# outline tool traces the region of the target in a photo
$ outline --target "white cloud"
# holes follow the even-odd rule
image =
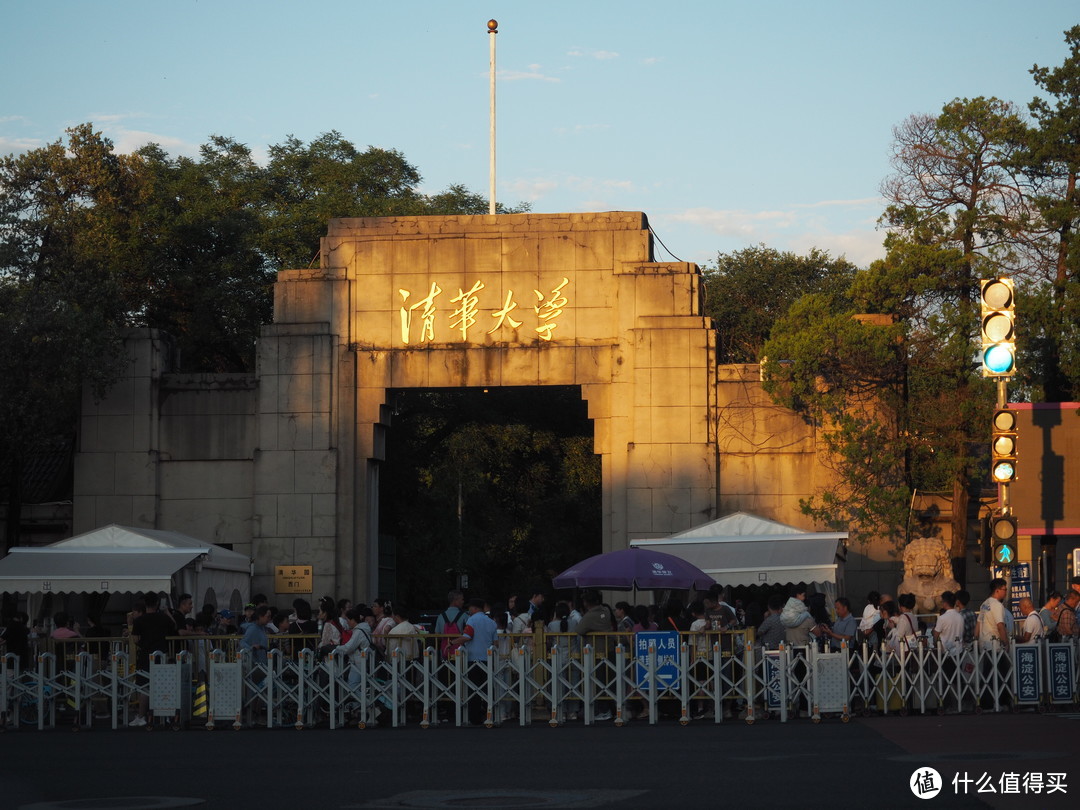
[[[546,178],[535,178],[533,179],[517,179],[506,185],[517,197],[533,202],[558,188],[559,184],[555,180]]]
[[[249,146],[252,158],[252,159],[257,165],[265,167],[270,163],[270,157],[269,146],[265,145],[258,145],[254,146]]]
[[[19,154],[45,145],[45,142],[39,139],[31,138],[21,138],[9,137],[0,135],[0,155]]]
[[[0,116],[0,123],[7,123],[19,121],[23,121],[27,120],[24,116],[18,115],[11,115],[9,116]]]
[[[845,256],[850,261],[862,267],[867,267],[871,262],[885,257],[885,250],[882,244],[886,233],[869,227],[865,229],[856,229],[841,233],[831,233],[821,232],[800,234],[789,241],[785,248],[798,253],[804,253],[815,247],[822,250],[826,250],[834,257]]]
[[[778,249],[804,253],[815,247],[838,257],[843,256],[862,267],[884,256],[882,244],[884,233],[875,229],[876,215],[881,205],[879,197],[854,200],[826,200],[774,210],[716,209],[698,207],[655,217],[658,222],[679,223],[699,228],[744,246],[762,244]],[[861,212],[870,207],[875,215],[870,218]],[[718,250],[727,251],[738,247],[718,245]]]
[[[103,127],[102,131],[114,142],[114,151],[121,153],[130,153],[150,143],[156,143],[167,151],[188,154],[195,154],[198,150],[198,146],[189,143],[180,138],[168,135],[141,130],[128,129],[123,127]]]
[[[783,229],[789,227],[796,219],[795,211],[757,211],[713,209],[702,207],[697,207],[667,216],[669,220],[687,223],[703,227],[715,233],[725,236],[746,238],[752,241],[758,241],[754,235],[765,230]]]
[[[151,117],[144,113],[91,113],[88,120],[95,124],[101,125],[108,124],[115,124],[125,120],[138,119],[143,119]]]
[[[826,200],[805,204],[798,204],[793,207],[800,208],[842,207],[857,207],[874,206],[879,209],[884,207],[884,198],[879,196],[875,197],[847,200]]]
[[[647,57],[640,60],[642,64],[649,66],[654,65],[664,60],[662,57]]]
[[[539,72],[541,65],[529,65],[529,71],[501,70],[496,70],[496,76],[498,80],[506,81],[529,80],[537,80],[549,82],[559,82],[562,80]]]
[[[614,208],[612,202],[604,200],[618,199],[627,194],[634,194],[635,185],[628,180],[575,176],[547,177],[520,178],[505,184],[504,187],[520,198],[534,202],[556,191],[586,198],[587,199],[565,210],[606,210]]]

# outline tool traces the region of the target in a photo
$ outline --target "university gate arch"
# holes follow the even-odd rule
[[[260,482],[280,481],[283,468],[292,470],[295,497],[303,495],[302,476],[312,480],[308,523],[297,527],[277,501],[276,520],[264,520],[253,542],[271,555],[295,558],[320,552],[333,560],[332,592],[374,596],[378,589],[378,474],[389,417],[386,389],[566,385],[579,386],[594,424],[595,452],[602,457],[602,549],[624,548],[632,538],[663,536],[716,518],[717,470],[715,337],[708,319],[702,315],[700,280],[696,264],[654,262],[647,218],[640,212],[603,213],[338,219],[330,222],[318,269],[281,271],[275,286],[275,324],[264,328],[259,347],[260,452],[255,461],[256,513],[260,510]]]

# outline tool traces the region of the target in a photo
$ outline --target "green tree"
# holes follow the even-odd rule
[[[716,266],[706,268],[702,274],[705,287],[705,311],[717,325],[718,363],[756,363],[761,359],[763,347],[774,324],[801,296],[812,293],[837,293],[843,291],[852,281],[857,268],[844,258],[833,259],[828,252],[814,248],[805,256],[757,245],[727,254],[719,254]]]
[[[122,329],[136,300],[131,270],[138,254],[131,248],[141,223],[140,215],[146,192],[144,165],[138,157],[114,155],[111,142],[86,124],[69,130],[66,144],[61,140],[19,156],[0,158],[0,335],[0,457],[6,460],[7,507],[5,541],[8,547],[19,542],[22,472],[30,452],[45,439],[74,432],[79,398],[85,384],[100,395],[121,371]]]
[[[905,528],[910,486],[900,423],[903,413],[904,367],[900,338],[903,329],[889,319],[860,319],[850,297],[817,293],[803,297],[777,322],[765,347],[765,389],[776,402],[801,414],[818,428],[822,462],[830,466],[836,475],[836,484],[800,502],[804,513],[829,527],[851,531],[852,539],[860,543],[875,537],[898,538]]]
[[[144,207],[139,247],[144,257],[139,269],[143,296],[137,322],[166,331],[176,339],[181,370],[200,371],[240,371],[253,370],[255,341],[260,326],[271,319],[274,271],[260,245],[265,204],[265,177],[246,146],[216,135],[200,148],[199,158],[171,157],[155,145],[139,150],[151,176],[152,192]]]
[[[1017,163],[1024,169],[1034,186],[1030,199],[1040,219],[1033,229],[1029,258],[1035,272],[1026,274],[1029,282],[1022,291],[1018,322],[1024,327],[1026,353],[1022,370],[1037,395],[1049,401],[1067,401],[1080,397],[1080,357],[1076,348],[1080,343],[1080,252],[1076,244],[1076,231],[1080,216],[1080,188],[1076,187],[1080,165],[1080,25],[1064,32],[1070,55],[1056,68],[1035,66],[1030,70],[1035,82],[1048,98],[1036,97],[1028,106],[1036,125],[1028,130],[1025,148],[1017,157]]]
[[[983,457],[971,448],[983,438],[993,399],[993,387],[975,377],[967,283],[970,262],[961,249],[890,239],[887,257],[860,272],[843,296],[809,296],[797,302],[776,325],[766,346],[765,388],[775,400],[797,411],[818,426],[826,463],[833,465],[838,484],[802,502],[803,512],[830,526],[848,529],[857,541],[881,536],[899,542],[907,533],[912,491],[953,491],[959,479],[967,496],[967,481],[981,482]],[[967,525],[963,520],[953,550],[958,576],[962,577]]]
[[[894,130],[893,174],[882,183],[882,191],[889,204],[881,221],[893,231],[885,243],[890,255],[880,267],[884,273],[870,276],[862,288],[866,300],[873,302],[881,277],[897,279],[884,285],[886,294],[908,302],[906,339],[913,341],[911,358],[926,362],[909,364],[909,377],[928,374],[927,380],[909,381],[909,390],[946,391],[953,406],[943,413],[925,412],[931,423],[923,437],[941,449],[952,471],[952,555],[958,572],[962,570],[968,536],[977,517],[970,509],[972,490],[979,491],[987,430],[984,415],[990,388],[978,378],[974,358],[977,333],[979,280],[1015,266],[1033,222],[1026,195],[1030,185],[1016,165],[1028,130],[1015,105],[992,97],[949,101],[938,116],[912,115]]]
[[[1003,260],[1028,222],[1028,210],[1024,200],[1024,179],[1015,166],[1015,156],[1024,141],[1025,125],[1014,104],[997,99],[980,97],[973,99],[957,99],[945,104],[940,115],[914,114],[895,128],[891,162],[895,172],[883,181],[881,191],[888,204],[882,220],[888,227],[917,243],[959,246],[966,256],[981,255],[984,259]]]
[[[319,240],[325,234],[328,220],[338,217],[374,217],[420,213],[422,198],[416,189],[421,179],[419,172],[399,152],[371,147],[362,152],[334,130],[306,144],[291,135],[282,143],[269,147],[270,160],[265,172],[266,188],[262,245],[269,262],[274,268],[310,266],[318,258]]]
[[[489,211],[488,199],[482,195],[471,191],[463,184],[453,184],[443,191],[423,198],[423,210],[416,212],[427,215],[455,215],[459,214],[480,215],[487,215]],[[529,211],[531,206],[526,202],[519,202],[516,206],[509,207],[497,201],[495,211],[499,214],[523,213]]]

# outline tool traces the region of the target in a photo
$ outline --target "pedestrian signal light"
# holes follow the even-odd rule
[[[1001,566],[1013,565],[1016,561],[1016,549],[1015,544],[1009,543],[1002,543],[994,547],[994,564]]]
[[[1016,479],[1017,446],[1017,412],[1006,408],[996,409],[993,415],[992,428],[992,440],[991,473],[994,483],[1010,483]]]
[[[1018,522],[1013,515],[997,515],[990,518],[990,531],[993,550],[993,562],[998,565],[1011,565],[1016,562],[1017,548]]]
[[[1015,372],[1016,349],[1015,344],[1015,298],[1013,282],[1008,278],[981,280],[981,320],[980,333],[982,344],[982,374],[986,377],[1011,377]]]

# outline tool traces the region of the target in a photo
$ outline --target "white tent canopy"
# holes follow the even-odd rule
[[[630,546],[652,548],[675,555],[699,567],[724,586],[772,585],[803,582],[823,585],[829,592],[842,587],[846,532],[805,532],[797,528],[743,512],[738,512],[666,538],[633,540]]]
[[[138,592],[191,593],[199,600],[210,590],[227,601],[236,590],[245,601],[250,591],[251,562],[246,556],[177,532],[125,527],[113,524],[48,546],[40,547],[16,547],[0,561],[0,592],[36,594],[49,593]]]

